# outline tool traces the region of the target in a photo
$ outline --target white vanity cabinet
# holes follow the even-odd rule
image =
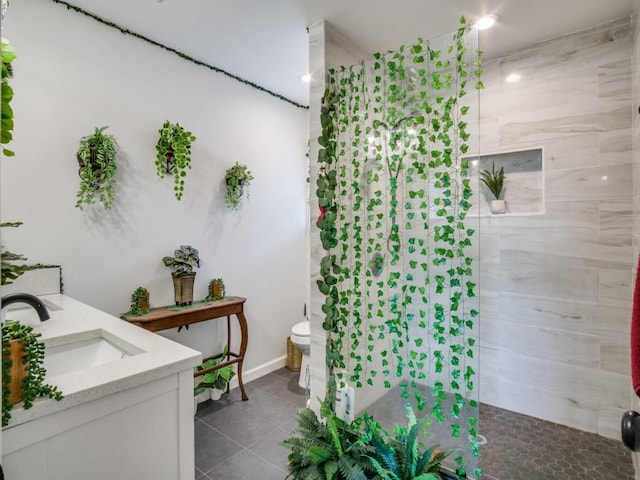
[[[17,405],[12,412],[12,421],[2,430],[3,466],[5,478],[12,480],[143,480],[193,480],[194,474],[193,369],[201,360],[200,353],[135,326],[62,295],[41,297],[60,308],[51,312],[51,319],[38,326],[45,344],[84,338],[88,332],[96,332],[134,348],[133,354],[123,359],[72,371],[52,378],[50,382],[61,389],[66,398],[59,402],[49,399],[38,400],[30,410],[24,410]]]

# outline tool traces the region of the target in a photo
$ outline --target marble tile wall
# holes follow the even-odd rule
[[[487,403],[618,439],[620,417],[630,403],[628,328],[630,311],[633,259],[632,236],[633,206],[637,204],[632,167],[631,69],[633,34],[630,20],[625,19],[540,44],[485,63],[484,90],[480,95],[480,151],[496,152],[543,146],[546,214],[537,216],[499,216],[481,218],[481,335],[480,399]],[[514,85],[505,82],[504,77],[517,71],[523,79]]]

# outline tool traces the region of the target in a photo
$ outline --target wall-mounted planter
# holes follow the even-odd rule
[[[97,196],[105,209],[110,209],[115,197],[115,175],[117,170],[116,157],[117,143],[112,135],[105,135],[104,131],[109,127],[105,126],[100,128],[96,127],[93,134],[81,138],[79,148],[76,155],[79,166],[80,187],[77,196],[76,207],[82,209],[84,205],[89,205],[94,203]]]
[[[177,123],[173,124],[167,120],[159,131],[160,137],[156,145],[157,154],[155,163],[158,176],[163,179],[168,175],[173,175],[174,179],[174,193],[177,200],[181,200],[184,190],[184,178],[191,167],[191,145],[196,139],[196,137]]]
[[[238,209],[242,198],[245,192],[248,198],[248,189],[253,178],[253,177],[247,166],[237,162],[225,172],[225,181],[226,185],[225,202],[227,206],[234,210]]]

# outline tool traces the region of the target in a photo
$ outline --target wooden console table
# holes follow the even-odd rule
[[[246,298],[238,297],[225,297],[222,301],[198,302],[186,307],[166,306],[151,309],[147,314],[140,316],[125,314],[121,315],[122,319],[152,332],[189,325],[195,323],[223,317],[227,317],[227,356],[226,360],[215,366],[194,373],[194,377],[200,376],[211,371],[233,364],[237,364],[238,381],[242,396],[242,400],[248,400],[244,387],[242,377],[242,368],[248,342],[248,330],[247,323],[243,308]],[[241,333],[241,340],[239,352],[231,352],[231,330],[230,315],[235,315],[239,322]],[[203,364],[206,360],[223,358],[223,353],[203,359]]]

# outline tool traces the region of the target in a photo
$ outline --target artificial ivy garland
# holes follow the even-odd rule
[[[327,333],[326,356],[328,371],[327,400],[333,402],[337,387],[334,372],[348,371],[348,379],[338,373],[339,386],[348,381],[356,387],[374,384],[378,375],[387,389],[393,386],[392,378],[399,378],[402,398],[413,397],[419,410],[429,406],[431,416],[441,422],[449,420],[452,438],[464,437],[460,414],[465,405],[479,407],[471,393],[474,389],[475,343],[472,333],[477,315],[473,271],[474,257],[469,254],[474,230],[465,224],[472,193],[467,160],[461,157],[468,149],[467,123],[463,119],[469,109],[463,101],[469,79],[474,76],[476,88],[482,88],[480,59],[470,61],[465,43],[466,21],[461,19],[462,26],[455,33],[451,44],[440,50],[420,38],[416,44],[384,55],[376,54],[372,63],[331,72],[322,107],[317,198],[322,214],[317,223],[326,254],[321,263],[319,289],[325,296],[323,325]],[[476,417],[472,412],[465,428],[471,440],[471,453],[478,455]],[[459,474],[466,474],[461,454],[455,458]],[[419,386],[431,385],[430,398],[426,398]]]
[[[300,104],[280,94],[274,92],[251,81],[244,79],[225,70],[196,59],[182,52],[123,27],[102,18],[81,8],[62,0],[51,0],[55,3],[63,5],[68,9],[84,15],[93,19],[103,24],[116,29],[122,33],[130,35],[162,49],[175,54],[181,58],[199,66],[207,68],[215,72],[220,73],[239,82],[286,102],[296,107],[304,109],[310,108]]]

